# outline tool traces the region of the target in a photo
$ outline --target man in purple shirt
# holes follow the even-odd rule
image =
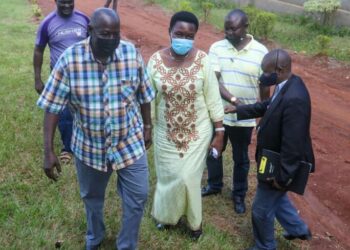
[[[38,29],[37,34],[34,51],[33,61],[35,78],[35,89],[39,94],[44,90],[44,86],[41,75],[44,51],[47,44],[50,49],[50,66],[51,70],[55,66],[56,62],[62,53],[69,47],[75,43],[84,39],[88,36],[87,27],[89,23],[89,18],[81,12],[74,10],[74,0],[55,0],[57,9],[49,14],[41,23]],[[60,132],[63,145],[60,158],[63,162],[68,163],[71,158],[71,148],[70,148],[72,133],[72,117],[68,107],[61,112],[58,126]]]

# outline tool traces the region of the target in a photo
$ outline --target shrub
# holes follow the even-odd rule
[[[151,5],[156,3],[156,1],[154,0],[146,0],[146,3]]]
[[[331,41],[332,41],[331,37],[324,35],[319,35],[316,37],[317,47],[318,45],[318,50],[319,54],[324,55],[328,55],[330,47]]]
[[[40,7],[36,4],[33,4],[32,7],[33,15],[37,18],[43,17],[42,16],[42,11]]]
[[[236,6],[234,2],[235,1],[229,0],[212,0],[212,2],[214,2],[215,7],[219,8],[228,9],[235,9],[236,7]]]
[[[204,21],[205,23],[208,19],[210,14],[211,9],[214,7],[214,4],[208,1],[203,2],[201,4],[201,8],[203,12],[204,16]]]
[[[340,6],[342,1],[338,0],[309,0],[304,3],[304,10],[314,16],[319,18],[322,25],[331,25],[333,20],[333,18],[337,10]]]
[[[251,6],[247,6],[249,7],[244,8],[244,10],[247,14],[249,18],[249,32],[253,35],[260,38],[267,39],[270,35],[271,34],[277,19],[277,17],[275,14],[260,10]]]
[[[177,11],[186,11],[193,12],[193,9],[191,5],[191,2],[187,1],[180,1],[178,6]]]

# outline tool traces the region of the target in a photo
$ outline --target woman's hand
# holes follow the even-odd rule
[[[218,131],[217,133],[216,131],[213,139],[210,145],[210,149],[215,148],[218,152],[218,156],[220,157],[222,153],[223,147],[224,135],[224,131]]]

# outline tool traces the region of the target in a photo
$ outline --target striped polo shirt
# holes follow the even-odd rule
[[[258,79],[262,72],[261,67],[263,56],[269,52],[265,46],[255,40],[252,35],[247,35],[252,39],[242,50],[237,51],[233,45],[226,39],[216,42],[210,47],[209,54],[210,59],[213,70],[217,72],[220,72],[223,78],[225,88],[233,95],[239,99],[244,104],[253,104],[259,99],[259,92]],[[252,127],[256,126],[255,119],[237,121],[237,117],[236,114],[225,114],[224,124],[229,126]],[[223,100],[223,104],[226,106],[227,102]]]

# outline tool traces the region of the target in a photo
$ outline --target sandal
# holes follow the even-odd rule
[[[59,156],[60,161],[64,164],[69,164],[71,162],[72,158],[72,154],[66,151],[62,151],[60,155]]]

